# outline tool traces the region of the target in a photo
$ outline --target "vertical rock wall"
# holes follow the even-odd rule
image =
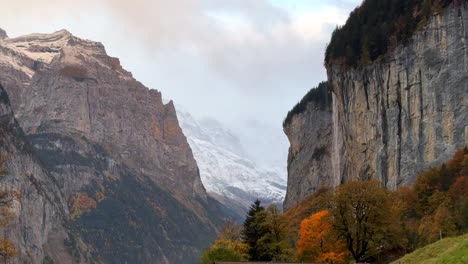
[[[332,101],[331,92],[326,84],[321,88],[317,88],[309,93],[305,98],[310,97],[311,93],[320,94],[324,93],[327,95],[303,101],[295,107],[290,115],[291,118],[287,118],[284,125],[284,131],[290,141],[290,145],[288,157],[288,177],[287,194],[283,205],[286,210],[295,205],[295,204],[325,185],[331,185],[334,181],[334,172],[332,160],[333,148],[333,122]],[[299,107],[303,111],[298,111]]]
[[[328,69],[329,82],[336,96],[335,110],[338,115],[337,130],[342,132],[343,150],[335,154],[342,163],[341,181],[377,179],[381,181],[389,188],[395,188],[400,184],[410,185],[420,171],[440,164],[448,160],[457,149],[467,145],[466,137],[468,122],[467,106],[468,100],[468,58],[467,51],[468,9],[466,3],[459,6],[451,5],[440,13],[433,16],[428,24],[422,30],[418,31],[406,45],[400,46],[383,60],[362,68],[348,70],[344,71],[335,66]]]
[[[457,148],[468,146],[468,43],[468,5],[466,1],[460,5],[451,5],[432,17],[427,25],[416,33],[405,45],[401,45],[384,58],[370,65],[343,70],[341,66],[335,65],[328,68],[328,82],[334,94],[331,113],[323,113],[314,109],[312,104],[306,112],[295,115],[285,129],[291,144],[288,165],[288,191],[284,206],[289,209],[322,185],[336,186],[344,182],[375,179],[382,181],[386,187],[394,189],[401,185],[411,185],[420,171],[440,164],[450,159]],[[312,159],[314,149],[321,145],[330,152],[319,164]],[[330,131],[330,135],[325,137],[317,131]]]

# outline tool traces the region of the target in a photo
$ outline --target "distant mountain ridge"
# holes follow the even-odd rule
[[[177,107],[177,113],[181,127],[189,142],[200,170],[201,179],[207,191],[222,203],[236,211],[242,217],[243,217],[251,203],[257,199],[261,200],[265,204],[276,204],[281,205],[285,195],[286,187],[286,178],[280,166],[266,168],[250,158],[238,136],[232,131],[224,127],[218,122],[211,119],[197,120],[187,112],[183,111],[181,107]]]

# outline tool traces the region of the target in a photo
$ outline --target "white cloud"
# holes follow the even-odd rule
[[[35,32],[51,32],[65,27],[78,36],[103,42],[111,55],[120,57],[124,67],[133,72],[135,76],[150,87],[161,90],[166,98],[174,99],[196,115],[206,115],[217,119],[244,132],[246,122],[256,120],[280,131],[282,120],[288,111],[308,90],[326,77],[323,67],[323,51],[335,24],[344,22],[352,6],[360,1],[354,0],[318,1],[314,0],[274,0],[274,5],[264,0],[108,0],[0,0],[2,11],[0,25],[12,36]],[[258,134],[269,133],[259,128]],[[283,154],[288,150],[285,145]]]

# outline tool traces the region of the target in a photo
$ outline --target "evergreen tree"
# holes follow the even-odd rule
[[[259,217],[256,218],[263,221],[261,224],[266,232],[257,243],[259,251],[259,259],[265,261],[287,261],[292,260],[294,256],[292,247],[288,240],[288,218],[280,212],[276,205],[271,205],[264,211],[259,213]]]
[[[264,214],[261,213],[266,210],[261,205],[260,201],[256,200],[251,206],[244,221],[242,233],[241,232],[242,239],[249,247],[248,253],[249,255],[249,259],[254,261],[261,260],[261,253],[259,248],[258,241],[267,233],[262,223],[265,222],[266,218]]]

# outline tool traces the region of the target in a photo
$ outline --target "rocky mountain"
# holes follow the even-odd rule
[[[430,167],[437,166],[450,159],[456,149],[468,145],[468,117],[466,108],[468,100],[468,52],[467,45],[468,5],[466,1],[455,1],[430,17],[425,26],[416,31],[409,40],[401,44],[382,58],[372,63],[358,67],[345,67],[331,63],[327,68],[329,85],[333,93],[332,113],[324,113],[312,99],[303,111],[294,114],[290,122],[285,122],[285,131],[291,142],[290,152],[289,169],[288,192],[285,207],[290,208],[318,188],[323,184],[334,186],[347,181],[375,179],[380,180],[388,188],[411,184],[419,172]],[[310,162],[314,149],[321,148],[317,141],[324,139],[324,149],[331,152],[322,163]],[[289,193],[289,186],[303,186],[298,194]],[[317,130],[329,136],[318,135]],[[329,173],[324,172],[323,165]]]
[[[52,34],[35,34],[14,38],[0,39],[0,82],[10,99],[12,114],[5,110],[5,115],[10,117],[8,124],[17,122],[17,128],[11,129],[11,137],[21,136],[25,146],[29,146],[28,152],[16,154],[15,150],[5,150],[9,157],[10,176],[0,181],[4,188],[12,181],[24,198],[17,209],[16,220],[19,224],[11,229],[13,239],[20,247],[22,255],[34,257],[18,259],[18,263],[40,263],[49,259],[58,263],[196,263],[201,250],[211,242],[223,220],[223,206],[207,195],[200,178],[199,171],[189,145],[179,125],[173,103],[163,104],[159,91],[147,89],[120,66],[119,59],[108,56],[102,44],[78,38],[63,30]],[[28,159],[19,159],[24,154]],[[42,221],[31,221],[33,217]]]
[[[235,133],[224,127],[218,122],[210,119],[198,120],[194,118],[187,112],[181,110],[181,107],[177,107],[177,112],[181,127],[188,140],[200,170],[201,179],[208,192],[226,206],[234,210],[240,218],[243,218],[252,202],[258,199],[265,204],[269,204],[273,203],[281,205],[284,198],[286,187],[286,178],[279,167],[273,167],[267,168],[259,164],[247,154],[243,144]]]

